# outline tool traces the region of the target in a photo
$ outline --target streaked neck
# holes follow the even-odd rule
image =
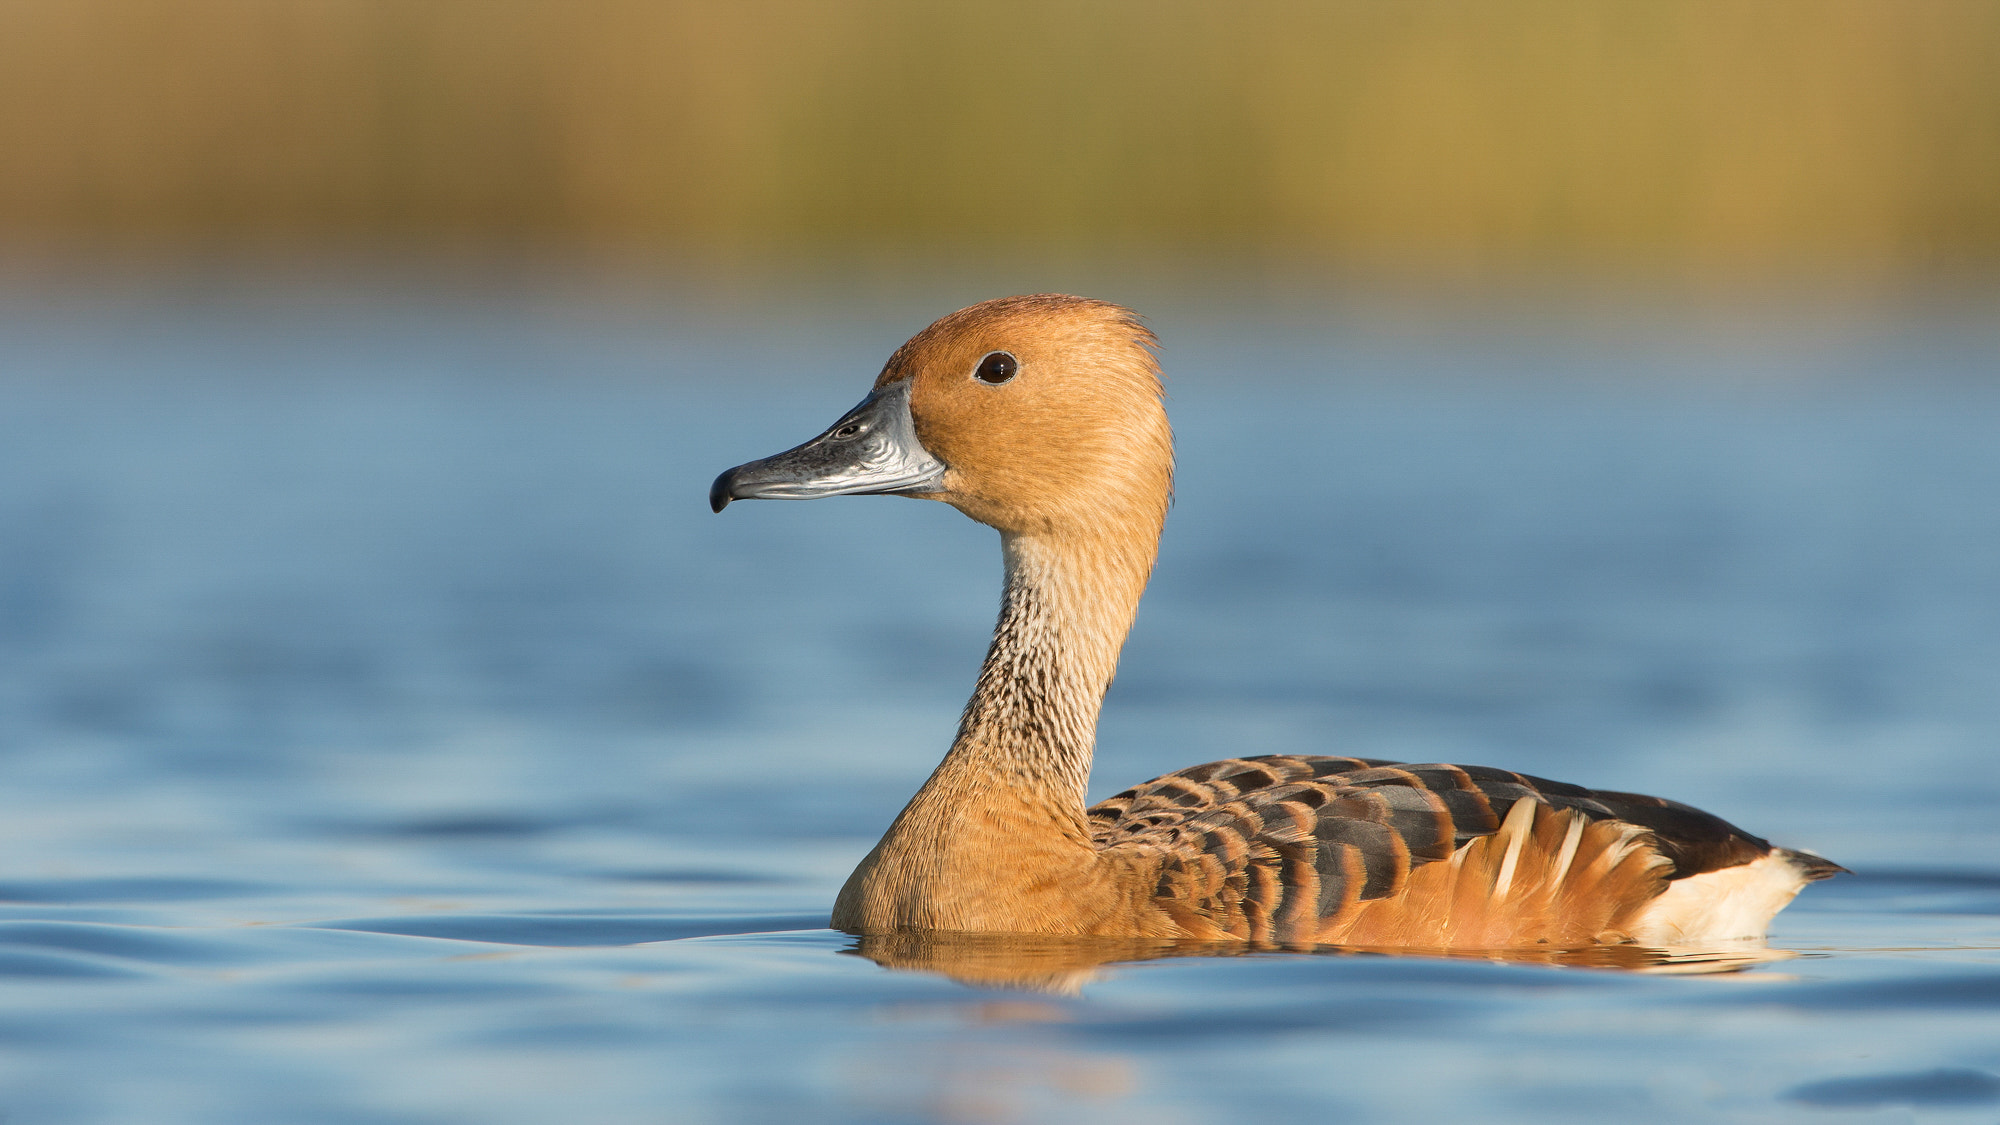
[[[1014,798],[1032,798],[1074,815],[1080,831],[1099,712],[1153,560],[1156,544],[1017,534],[1002,536],[1007,578],[995,634],[952,748],[926,789],[945,784],[958,791],[977,778],[1013,791]]]

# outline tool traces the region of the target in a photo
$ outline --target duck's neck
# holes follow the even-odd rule
[[[995,635],[951,749],[884,840],[885,847],[903,836],[912,846],[949,851],[983,846],[982,834],[1038,835],[1050,846],[1090,847],[1084,807],[1098,715],[1153,561],[1156,536],[1085,537],[1002,534],[1007,578]]]
[[[1099,863],[1087,826],[1085,799],[1097,718],[1156,551],[1158,522],[1145,535],[1095,538],[1003,535],[1008,579],[993,642],[949,753],[841,890],[832,925],[858,933],[921,929],[1032,932],[1098,932],[1087,915]]]
[[[927,788],[963,776],[979,776],[1052,807],[1072,811],[1081,826],[1098,716],[1152,563],[1151,550],[1140,553],[1113,543],[1012,535],[1003,538],[1006,576],[1002,607],[993,640],[952,748]]]

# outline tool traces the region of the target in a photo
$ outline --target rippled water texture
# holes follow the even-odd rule
[[[1791,328],[1495,323],[1451,329],[1160,313],[1183,461],[1162,562],[1107,710],[1094,794],[1219,755],[1318,751],[1493,764],[1596,786],[1666,793],[1854,867],[1780,916],[1773,943],[1802,956],[1707,977],[1363,955],[1166,956],[1087,974],[1047,949],[1040,992],[882,968],[935,951],[864,949],[822,926],[834,889],[943,750],[984,645],[1000,575],[992,534],[940,506],[883,498],[705,509],[704,488],[718,469],[801,441],[858,399],[888,351],[944,305],[843,314],[806,305],[736,320],[481,298],[267,301],[11,303],[0,336],[0,1104],[8,1123],[526,1122],[1901,1121],[2000,1121],[2000,388],[1993,331],[1881,320]]]

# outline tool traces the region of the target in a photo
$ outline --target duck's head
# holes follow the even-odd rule
[[[894,494],[941,500],[1006,533],[1157,533],[1171,491],[1172,439],[1163,408],[1152,335],[1128,309],[1074,296],[1037,295],[992,300],[949,314],[913,337],[891,356],[867,398],[814,439],[783,453],[733,468],[715,479],[709,499],[718,513],[734,498],[802,499],[833,495]]]

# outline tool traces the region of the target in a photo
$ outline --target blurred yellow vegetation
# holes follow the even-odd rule
[[[904,0],[0,0],[0,242],[27,247],[499,244],[605,247],[741,258],[882,253],[1205,254],[1475,276],[1534,264],[1699,272],[1831,270],[1892,275],[2000,264],[2000,0],[1543,0],[1326,2],[1115,0],[973,4]]]

